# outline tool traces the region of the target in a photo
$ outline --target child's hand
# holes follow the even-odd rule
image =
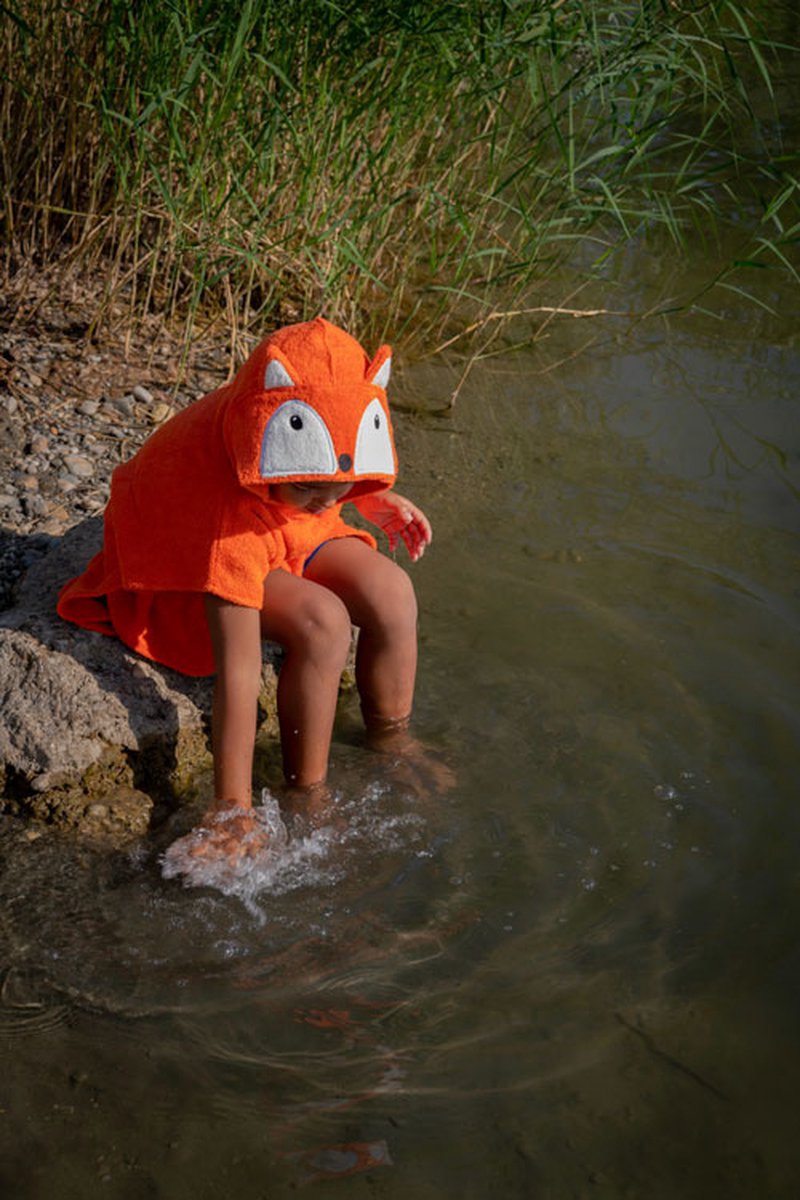
[[[383,530],[387,536],[390,550],[395,551],[399,536],[405,544],[412,561],[417,562],[432,539],[431,526],[424,513],[409,500],[392,491],[385,491],[356,498],[352,501],[365,518]]]

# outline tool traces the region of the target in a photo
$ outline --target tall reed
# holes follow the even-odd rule
[[[319,312],[377,336],[445,336],[506,304],[524,304],[556,264],[580,245],[584,265],[599,264],[622,242],[660,225],[679,245],[688,227],[706,231],[746,210],[753,237],[741,260],[794,269],[792,254],[800,226],[795,160],[782,142],[776,95],[782,37],[765,33],[760,15],[769,10],[772,30],[780,27],[776,6],[727,0],[465,0],[339,3],[327,0],[85,0],[79,8],[56,0],[6,0],[0,8],[0,168],[3,184],[3,239],[7,280],[27,263],[104,279],[98,320],[155,311],[191,324],[199,313],[224,313],[235,330]]]

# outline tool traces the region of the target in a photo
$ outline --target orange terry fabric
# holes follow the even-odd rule
[[[115,469],[104,524],[104,549],[62,590],[57,607],[61,616],[86,628],[118,637],[138,653],[189,675],[213,674],[214,664],[204,609],[204,593],[212,593],[239,605],[261,609],[264,579],[276,567],[301,576],[307,558],[324,540],[355,535],[375,547],[374,538],[343,521],[340,504],[316,515],[271,501],[270,488],[275,483],[309,480],[352,483],[350,496],[387,488],[396,477],[396,455],[385,389],[390,363],[389,347],[382,347],[371,361],[351,336],[319,318],[277,331],[254,351],[232,382],[192,404],[162,426],[130,461]]]

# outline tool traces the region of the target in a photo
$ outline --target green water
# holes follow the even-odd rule
[[[332,769],[346,828],[242,899],[163,880],[158,860],[171,831],[128,854],[104,858],[45,838],[28,845],[11,822],[4,826],[2,1043],[4,1092],[0,1139],[0,1182],[7,1197],[284,1197],[304,1184],[342,1194],[394,1197],[788,1197],[796,1194],[798,1033],[798,821],[797,394],[800,383],[796,292],[782,295],[779,319],[737,302],[717,322],[697,314],[662,323],[561,326],[534,352],[496,358],[473,368],[452,417],[399,418],[405,488],[431,515],[435,544],[414,573],[421,602],[422,656],[417,727],[454,764],[458,783],[446,796],[417,796],[353,744],[345,712]],[[403,375],[396,396],[424,408],[452,392],[459,372],[423,365]],[[392,1162],[338,1181],[308,1179],[343,1165],[331,1148],[367,1141]]]

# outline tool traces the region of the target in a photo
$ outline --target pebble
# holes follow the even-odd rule
[[[69,473],[81,479],[90,478],[95,474],[95,465],[89,459],[79,455],[74,455],[68,454],[63,457],[63,463]]]
[[[8,414],[13,415],[17,412],[18,406],[18,402],[14,396],[7,396],[5,399],[5,407]]]
[[[150,418],[153,423],[159,424],[170,416],[172,411],[170,405],[162,402],[156,402],[153,406],[150,412]]]
[[[94,416],[98,411],[100,406],[97,401],[87,400],[78,405],[77,411],[82,415],[89,416]]]
[[[50,508],[47,514],[47,519],[42,526],[42,532],[55,535],[59,534],[69,525],[70,519],[70,514],[64,505],[56,504]]]
[[[34,454],[41,454],[46,452],[49,448],[50,443],[48,438],[42,435],[36,435],[31,442],[31,452]]]
[[[128,417],[133,417],[135,410],[135,403],[132,395],[128,394],[108,402],[104,407],[108,410],[110,404],[111,409]]]
[[[42,496],[37,494],[23,496],[22,503],[23,510],[27,516],[31,517],[44,516],[47,511],[47,506],[46,502]]]
[[[152,394],[148,389],[141,385],[138,385],[133,388],[132,394],[135,399],[144,404],[149,405],[153,403],[154,398]]]

